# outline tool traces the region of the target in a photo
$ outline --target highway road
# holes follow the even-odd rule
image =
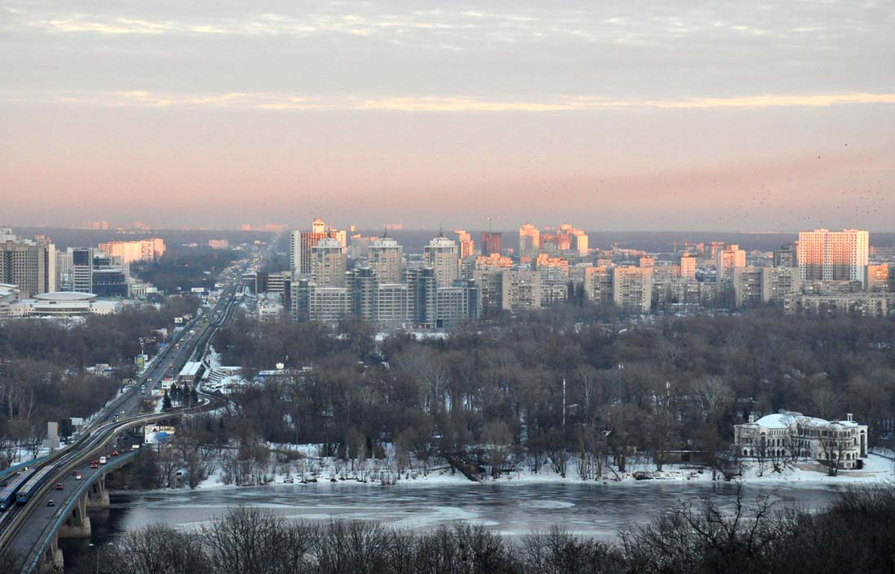
[[[106,469],[102,466],[92,470],[90,461],[104,455],[108,457],[107,465],[117,465],[136,454],[130,450],[132,444],[142,443],[142,427],[154,420],[172,415],[140,414],[144,398],[149,398],[151,389],[159,389],[165,376],[175,377],[188,360],[201,357],[215,331],[230,319],[237,304],[245,262],[226,271],[222,278],[225,284],[215,305],[191,320],[156,358],[134,385],[104,409],[74,445],[34,465],[38,467],[55,464],[52,476],[34,497],[24,506],[11,508],[0,514],[0,543],[26,558],[22,572],[30,572],[35,559],[57,530],[92,477]],[[142,394],[141,386],[146,383],[146,395]],[[116,448],[120,454],[116,457],[110,456]],[[62,484],[62,490],[55,490],[56,484]],[[81,474],[81,481],[76,478],[75,473]]]

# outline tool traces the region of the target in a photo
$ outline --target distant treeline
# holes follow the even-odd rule
[[[667,231],[588,231],[586,224],[572,220],[568,221],[585,230],[589,237],[590,248],[611,249],[615,243],[621,248],[642,250],[657,253],[674,253],[676,242],[678,251],[682,251],[686,241],[691,246],[701,243],[709,244],[715,240],[739,245],[742,249],[751,250],[771,251],[787,243],[792,243],[798,239],[798,233],[742,233],[719,231],[715,232]],[[424,246],[438,234],[438,230],[407,230],[393,231],[389,230],[389,235],[395,238],[404,248],[405,253],[422,253]],[[870,236],[870,245],[875,246],[895,246],[895,233],[882,233],[872,232]],[[518,250],[518,230],[504,230],[503,235],[503,247]],[[480,231],[467,228],[475,242],[476,246],[480,247]],[[382,235],[382,229],[362,230],[363,235]],[[445,236],[454,237],[451,233],[446,231]],[[557,221],[553,225],[559,225],[564,221]]]
[[[271,512],[238,507],[197,530],[186,531],[159,524],[128,533],[103,550],[98,571],[107,574],[506,574],[839,574],[847,572],[885,573],[895,569],[895,493],[889,488],[846,491],[831,507],[816,513],[774,507],[765,499],[747,507],[739,496],[733,513],[723,513],[710,499],[657,516],[648,526],[627,529],[612,543],[573,535],[560,529],[509,538],[479,526],[459,525],[427,532],[394,529],[371,522],[310,523],[289,521]],[[65,563],[67,572],[88,574],[97,566],[91,553],[78,564]]]
[[[168,250],[157,262],[138,262],[131,264],[131,271],[143,280],[150,283],[166,293],[188,292],[193,288],[214,289],[216,278],[220,272],[238,257],[236,251],[229,249],[215,249],[205,246],[199,246],[194,248],[185,248],[181,247]]]

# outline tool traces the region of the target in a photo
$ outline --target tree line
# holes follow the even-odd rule
[[[199,302],[193,297],[173,297],[158,306],[127,307],[119,314],[100,316],[90,315],[81,323],[65,323],[35,319],[10,320],[0,324],[0,465],[8,464],[15,449],[24,445],[36,452],[46,434],[47,421],[60,422],[66,435],[69,417],[88,417],[102,407],[119,389],[124,379],[133,377],[135,373],[134,357],[143,350],[150,356],[158,351],[158,344],[165,339],[157,332],[161,328],[174,328],[174,317],[196,312]],[[91,373],[86,368],[107,363],[113,370],[111,374]]]
[[[217,249],[201,246],[187,248],[174,246],[165,253],[157,262],[136,262],[130,265],[135,275],[166,293],[172,294],[184,291],[189,292],[193,287],[213,290],[216,276],[237,258],[237,253],[230,249]]]
[[[632,453],[648,454],[659,469],[676,449],[707,453],[709,463],[721,470],[731,462],[723,456],[733,437],[733,426],[750,415],[789,409],[828,419],[844,419],[847,412],[869,426],[871,447],[891,430],[895,405],[895,320],[849,317],[785,317],[771,311],[756,311],[737,316],[664,318],[645,323],[555,323],[555,317],[532,316],[500,327],[467,326],[442,339],[430,340],[399,333],[377,342],[368,325],[347,322],[337,332],[316,324],[260,323],[241,317],[217,334],[213,344],[227,364],[243,365],[248,375],[281,362],[290,367],[312,366],[311,372],[267,378],[263,384],[250,385],[230,396],[234,402],[226,415],[251,429],[250,435],[270,442],[323,443],[329,455],[345,454],[358,435],[368,456],[387,443],[413,454],[415,459],[466,453],[495,473],[524,463],[536,471],[544,463],[564,474],[572,458],[591,475],[601,474],[607,457],[621,471]]]

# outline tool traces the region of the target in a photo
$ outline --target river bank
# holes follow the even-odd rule
[[[467,477],[446,464],[420,465],[399,472],[389,460],[368,460],[351,463],[330,458],[309,456],[307,447],[301,455],[307,458],[272,465],[263,471],[254,474],[255,483],[237,485],[232,471],[223,465],[215,465],[208,478],[198,483],[198,490],[249,487],[270,484],[337,484],[387,485],[400,483],[428,485],[472,483]],[[564,475],[549,465],[542,465],[536,472],[521,465],[496,477],[484,474],[479,482],[487,484],[598,484],[613,485],[639,483],[689,482],[702,483],[726,482],[722,476],[708,468],[691,465],[666,464],[660,472],[648,459],[632,457],[623,471],[605,465],[599,474],[580,472],[574,459],[569,461]],[[837,485],[885,483],[895,481],[895,460],[871,453],[864,461],[864,468],[860,470],[840,470],[836,476],[830,476],[826,469],[819,464],[806,462],[785,463],[777,471],[771,464],[752,461],[741,463],[741,473],[735,480],[751,484],[776,484],[783,485],[796,483]]]

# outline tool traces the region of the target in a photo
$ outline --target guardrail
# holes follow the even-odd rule
[[[53,486],[57,482],[59,477],[63,477],[75,466],[107,449],[107,445],[112,441],[119,432],[124,432],[134,427],[173,417],[178,417],[188,414],[199,412],[212,406],[213,402],[210,398],[205,404],[194,407],[149,415],[139,415],[129,420],[121,421],[117,424],[104,430],[109,435],[87,451],[79,453],[67,464],[60,467],[50,480],[30,498],[33,502],[44,496]],[[29,504],[18,512],[5,530],[0,535],[0,548],[5,548],[13,537],[17,535],[22,525],[30,516],[36,506],[35,504]],[[88,440],[89,435],[84,435],[83,440]]]
[[[127,431],[134,427],[173,417],[200,412],[211,408],[221,399],[205,393],[208,398],[204,404],[188,408],[148,415],[138,415],[121,420],[116,423],[102,423],[94,428],[88,427],[88,432],[79,437],[76,442],[45,457],[37,465],[42,466],[53,463],[67,455],[72,455],[71,461],[58,469],[57,473],[36,493],[31,498],[32,502],[42,498],[59,478],[65,476],[74,467],[105,449],[118,433]],[[18,512],[8,526],[0,534],[0,549],[6,548],[12,538],[17,535],[23,524],[33,512],[37,504],[28,504]],[[197,341],[196,348],[206,347],[214,332],[228,319],[236,302],[235,298],[231,298],[219,320],[206,326],[204,331]],[[136,389],[115,398],[112,404],[105,407],[91,425],[99,423],[103,413],[112,414]],[[109,434],[85,453],[77,450],[94,439],[97,432]],[[26,572],[31,572],[39,560],[51,537],[45,537],[34,563]],[[64,521],[71,507],[67,504],[66,510],[60,517]],[[166,347],[164,354],[159,354],[156,358],[168,355],[170,347]],[[59,521],[50,532],[54,534],[61,524]],[[137,453],[131,453],[128,457],[120,460],[128,460]],[[182,331],[175,340],[179,340],[184,335]],[[35,460],[20,465],[35,464]],[[110,424],[108,428],[102,429],[104,424]],[[94,481],[90,480],[82,489]],[[143,375],[142,380],[149,378]],[[77,501],[77,496],[71,500]]]
[[[26,562],[25,566],[22,570],[23,574],[29,574],[35,570],[39,564],[42,556],[52,541],[53,536],[61,527],[64,523],[72,509],[78,503],[80,498],[85,492],[96,480],[101,475],[98,473],[93,475],[89,480],[84,482],[74,495],[64,507],[62,512],[54,523],[48,535],[43,535],[43,542],[35,556],[30,563]],[[105,469],[121,467],[125,462],[137,454],[133,452],[120,456],[110,464]]]

